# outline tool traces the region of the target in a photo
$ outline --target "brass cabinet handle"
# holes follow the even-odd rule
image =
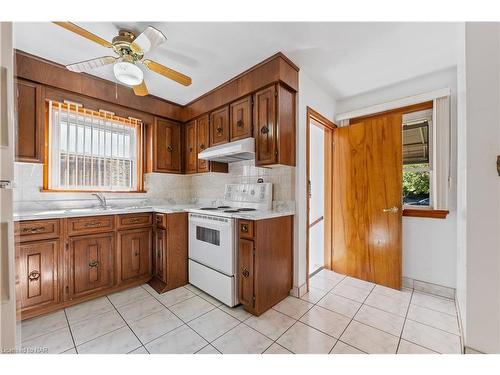
[[[173,151],[173,149],[172,145],[168,145],[167,148],[168,151],[171,152]]]
[[[396,206],[389,208],[384,208],[382,211],[385,213],[397,213],[399,210],[400,209]]]
[[[35,281],[39,279],[40,277],[40,272],[36,270],[29,272],[28,277],[29,281]]]
[[[246,278],[248,278],[250,274],[248,269],[246,267],[242,267],[242,276]]]
[[[244,122],[242,120],[238,120],[236,124],[238,126],[236,127],[242,128],[244,126]]]
[[[156,222],[158,223],[162,223],[163,220],[161,216],[157,216],[156,218]]]
[[[267,126],[263,126],[261,129],[261,133],[264,134],[270,133],[269,132],[269,127]]]
[[[84,227],[99,227],[101,226],[101,222],[97,221],[91,221],[93,222],[89,222],[85,223]]]
[[[98,267],[99,262],[96,260],[91,260],[93,261],[89,262],[89,267],[92,268]]]
[[[28,233],[32,234],[42,232],[44,231],[44,227],[43,226],[39,226],[37,227],[28,227],[22,228],[21,232],[24,233]]]
[[[223,128],[222,127],[218,127],[216,130],[218,134],[222,134],[223,130]]]
[[[201,150],[204,150],[205,149],[205,145],[203,144],[201,144],[200,147]]]
[[[248,233],[248,225],[246,224],[241,224],[241,231],[247,233]]]

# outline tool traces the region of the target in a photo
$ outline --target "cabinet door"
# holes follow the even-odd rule
[[[114,266],[114,233],[107,233],[103,234],[89,235],[70,238],[70,245],[69,249],[70,253],[70,297],[75,298],[93,293],[113,286]]]
[[[196,127],[196,122],[192,121],[187,124],[185,129],[186,133],[186,146],[185,151],[186,169],[185,173],[196,173],[197,169],[197,150]]]
[[[180,124],[163,119],[157,118],[155,120],[154,133],[154,137],[153,139],[155,151],[154,155],[155,159],[154,162],[156,172],[172,172],[177,173],[181,172],[181,165],[180,161],[181,151]]]
[[[254,242],[249,240],[241,239],[239,241],[239,259],[238,261],[239,265],[238,269],[239,293],[239,300],[244,305],[253,308],[254,306]]]
[[[118,232],[118,242],[120,258],[121,277],[121,281],[124,281],[141,277],[146,276],[151,273],[151,256],[152,228],[145,228],[143,229],[138,229]]]
[[[222,144],[229,142],[229,109],[227,106],[215,111],[210,114],[210,145],[212,146]]]
[[[58,302],[58,285],[57,280],[59,240],[50,240],[48,241],[43,241],[26,243],[19,245],[16,249],[17,286],[18,300],[22,309],[34,306],[42,306]]]
[[[155,277],[157,278],[166,284],[167,282],[167,252],[166,245],[167,247],[166,234],[166,229],[157,229],[155,235]]]
[[[197,148],[197,153],[201,152],[208,147],[209,141],[209,119],[208,114],[196,120],[196,126]],[[205,172],[209,171],[209,161],[205,160],[198,159],[197,172]]]
[[[256,93],[254,99],[254,114],[253,118],[254,122],[254,135],[256,143],[256,165],[276,164],[276,97],[275,95],[276,91],[275,86],[271,86]]]
[[[43,163],[44,159],[43,151],[44,141],[44,104],[42,94],[42,86],[28,81],[18,80],[16,84],[17,88],[16,92],[17,98],[16,115],[17,119],[16,128],[16,160],[24,162],[34,162]]]
[[[233,141],[250,137],[252,136],[252,118],[251,105],[252,101],[251,96],[248,97],[233,103],[230,106],[230,140]]]

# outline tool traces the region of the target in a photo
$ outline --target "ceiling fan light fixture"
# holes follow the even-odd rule
[[[144,75],[142,70],[138,66],[131,62],[124,61],[120,61],[115,63],[113,68],[116,79],[122,83],[131,86],[139,85],[143,81]]]

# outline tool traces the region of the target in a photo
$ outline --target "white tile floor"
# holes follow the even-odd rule
[[[320,354],[387,353],[461,353],[461,342],[454,301],[408,290],[398,291],[323,270],[312,278],[310,292],[301,299],[288,297],[258,318],[238,307],[231,309],[194,287],[189,285],[159,295],[147,284],[84,303],[44,316],[22,322],[22,346],[32,348],[47,348],[49,353],[195,353],[204,354],[227,353],[316,353]]]

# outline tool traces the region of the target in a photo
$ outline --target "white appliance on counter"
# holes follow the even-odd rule
[[[219,206],[203,207],[189,210],[189,248],[188,252],[189,274],[189,282],[200,289],[227,305],[231,307],[239,304],[236,272],[237,268],[237,256],[238,240],[236,225],[236,218],[243,214],[258,211],[266,211],[272,209],[272,183],[256,183],[254,184],[225,184],[224,204]]]
[[[0,352],[10,353],[16,346],[16,309],[14,263],[13,206],[13,193],[12,188],[14,157],[14,79],[14,73],[12,35],[12,22],[0,22]]]

